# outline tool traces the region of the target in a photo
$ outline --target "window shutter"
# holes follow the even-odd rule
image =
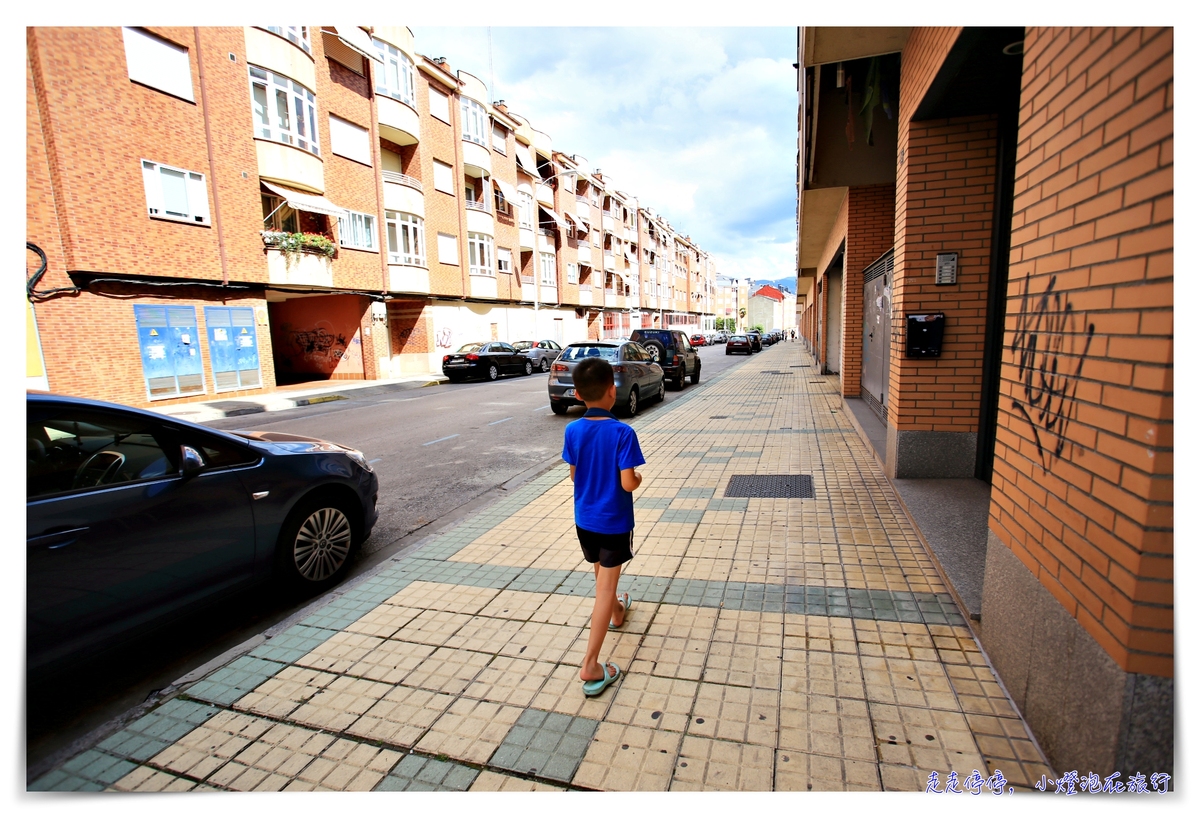
[[[156,164],[143,160],[142,165],[143,178],[146,194],[148,214],[152,216],[162,215],[162,203],[161,188],[158,177],[158,169]]]
[[[193,222],[209,224],[210,216],[205,180],[201,174],[188,172],[188,195]]]
[[[189,55],[187,49],[168,42],[140,29],[122,28],[129,79],[189,101],[194,101]]]

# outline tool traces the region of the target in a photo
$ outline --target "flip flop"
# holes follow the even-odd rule
[[[628,613],[632,606],[632,600],[629,594],[627,592],[617,597],[620,602],[622,595],[625,600],[621,603],[626,616],[627,617]],[[607,628],[611,631],[618,630],[618,626],[614,625],[610,622]],[[625,622],[623,618],[622,627]]]
[[[620,668],[615,663],[607,662],[602,666],[605,675],[603,679],[586,681],[582,685],[585,696],[590,697],[596,696],[603,692],[606,687],[618,679],[621,673]],[[610,677],[609,673],[609,665],[616,670]]]

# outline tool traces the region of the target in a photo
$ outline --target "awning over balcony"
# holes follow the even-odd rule
[[[563,229],[567,229],[568,225],[561,215],[556,212],[552,209],[541,206],[539,206],[539,210],[553,220],[558,227]]]
[[[582,222],[577,216],[567,211],[564,211],[563,215],[576,231],[582,233],[588,232],[587,225]]]
[[[638,259],[630,249],[627,246],[624,250],[624,254],[627,260],[633,263],[637,263]]]
[[[500,191],[505,200],[511,203],[516,204],[518,200],[518,196],[517,189],[511,184],[505,181],[500,180],[493,177],[492,180],[495,185]]]
[[[536,177],[539,175],[529,150],[528,146],[517,143],[515,147],[515,155],[517,160],[517,164],[526,172]]]
[[[261,185],[274,194],[284,199],[288,206],[296,210],[302,210],[335,217],[345,217],[347,212],[345,208],[339,207],[323,196],[312,194],[305,194],[294,191],[260,180]]]
[[[333,34],[345,45],[365,58],[379,62],[380,58],[369,35],[358,26],[325,26],[321,31]]]

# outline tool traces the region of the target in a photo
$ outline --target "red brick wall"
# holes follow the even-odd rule
[[[270,304],[271,335],[281,374],[307,374],[332,378],[363,378],[363,318],[370,322],[369,299],[361,296],[340,295],[295,299]]]
[[[1122,667],[1131,672],[1173,676],[1173,32],[1169,29],[1029,29],[1026,42],[1017,157],[1011,264],[990,527]]]
[[[428,239],[427,259],[430,275],[430,292],[439,295],[461,296],[465,294],[464,288],[465,272],[468,261],[466,254],[465,217],[461,216],[464,180],[458,158],[458,141],[461,137],[458,129],[431,115],[429,103],[429,87],[433,86],[444,94],[449,90],[439,83],[430,81],[424,72],[418,71],[416,86],[417,106],[421,124],[421,140],[417,148],[421,166],[424,191],[426,235]],[[452,166],[455,183],[455,196],[434,189],[433,159]],[[458,264],[445,264],[438,259],[438,232],[456,236],[459,250]],[[458,97],[451,92],[449,103],[451,121],[456,124],[460,117]]]
[[[978,432],[993,209],[995,200],[996,122],[992,115],[905,123],[899,149],[905,152],[905,162],[899,167],[895,235],[896,259],[892,301],[893,351],[890,361],[889,420],[898,430]],[[906,313],[944,312],[945,332],[940,358],[908,359],[904,355]],[[957,284],[940,286],[933,283],[937,253],[958,253]]]

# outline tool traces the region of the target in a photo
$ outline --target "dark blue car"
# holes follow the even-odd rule
[[[334,443],[282,433],[226,433],[142,410],[96,401],[30,392],[27,396],[27,655],[29,668],[79,656],[161,623],[203,602],[273,576],[305,594],[330,588],[346,575],[356,548],[368,537],[376,519],[377,477],[360,452]]]

